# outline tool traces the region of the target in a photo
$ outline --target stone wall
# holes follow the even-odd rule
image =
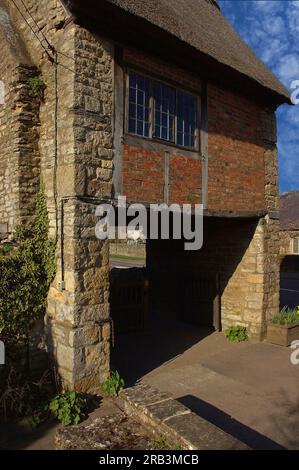
[[[299,231],[283,231],[281,230],[279,234],[280,240],[280,255],[282,259],[284,256],[293,255],[293,249],[292,240],[295,238],[299,237]]]
[[[38,128],[39,137],[34,145],[38,145],[40,172],[45,185],[50,221],[51,236],[55,237],[57,225],[56,204],[57,189],[55,187],[56,172],[59,157],[57,149],[60,147],[61,153],[65,150],[59,146],[69,142],[69,136],[68,129],[72,129],[72,120],[66,118],[68,107],[69,93],[71,88],[72,74],[65,67],[70,66],[71,60],[63,56],[59,57],[57,71],[54,64],[50,61],[48,56],[50,52],[43,37],[43,33],[50,42],[62,53],[69,47],[69,42],[72,35],[71,28],[67,31],[56,28],[66,16],[59,2],[52,0],[48,2],[39,2],[35,0],[26,0],[25,5],[29,12],[25,11],[24,6],[19,7],[33,29],[37,32],[43,47],[40,43],[13,3],[6,0],[1,0],[17,33],[18,44],[14,47],[25,49],[24,55],[29,63],[37,69],[46,85],[44,100],[40,108]],[[33,165],[36,149],[32,148],[31,164]],[[63,98],[58,105],[56,98],[59,93]],[[31,120],[31,116],[27,116],[27,123]],[[30,12],[36,23],[29,17]],[[60,130],[56,133],[56,123]],[[27,167],[30,160],[28,156]],[[21,58],[21,64],[25,60]]]
[[[28,199],[26,207],[30,211],[28,181],[36,176],[36,159],[38,154],[38,170],[45,185],[50,222],[50,236],[57,241],[57,274],[49,293],[48,312],[46,320],[48,345],[63,386],[84,391],[96,391],[109,374],[109,338],[110,334],[108,293],[109,289],[108,246],[95,239],[95,219],[96,200],[87,200],[91,197],[111,197],[113,160],[112,140],[113,90],[112,46],[67,20],[68,16],[60,2],[53,0],[42,2],[35,0],[25,0],[27,11],[20,5],[24,15],[39,37],[40,42],[11,2],[2,0],[18,36],[19,43],[25,46],[27,61],[39,71],[46,85],[44,100],[41,104],[38,123],[27,113],[27,119],[32,127],[38,126],[38,133],[34,137],[30,152],[30,138],[34,132],[28,133],[27,146],[29,153],[24,160],[27,173],[22,176]],[[5,188],[6,198],[15,180],[7,168],[13,168],[18,178],[21,172],[11,159],[16,157],[11,151],[4,164],[10,186]],[[15,119],[10,110],[12,106],[8,99],[9,111],[3,126],[7,132],[9,119],[14,119],[22,132],[22,140],[27,137],[21,119]],[[60,211],[62,198],[67,198],[64,203],[63,225]],[[17,223],[14,217],[10,223],[12,232]],[[13,75],[14,63],[7,73],[10,79]],[[11,60],[11,52],[7,50],[7,61]],[[16,209],[14,205],[11,210],[15,218]],[[16,188],[15,193],[20,195],[20,190]],[[47,41],[55,48],[49,48]],[[61,244],[61,231],[64,238]]]
[[[12,24],[1,0],[0,5],[0,23],[1,27],[0,38],[0,45],[2,53],[2,58],[0,66],[0,78],[3,82],[5,91],[4,104],[0,106],[0,150],[1,154],[0,171],[0,221],[10,235],[13,231],[15,226],[21,222],[30,223],[34,212],[35,198],[38,186],[40,160],[38,146],[39,114],[40,98],[31,96],[32,91],[29,83],[29,79],[38,75],[38,71],[33,65],[25,50],[22,42]]]

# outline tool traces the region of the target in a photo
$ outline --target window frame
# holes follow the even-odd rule
[[[295,237],[293,237],[291,241],[292,253],[292,254],[297,256],[299,255],[299,236]],[[297,243],[298,245],[298,251],[295,251],[295,243]]]
[[[179,85],[170,83],[162,79],[152,76],[147,73],[130,67],[125,70],[125,93],[124,102],[125,106],[124,123],[125,134],[157,143],[181,149],[187,151],[200,152],[200,133],[201,111],[201,98],[200,94],[186,89]],[[130,81],[130,74],[138,75],[148,80],[150,84],[149,116],[149,136],[143,136],[129,131],[129,103]],[[153,87],[154,82],[166,87],[174,89],[175,93],[175,105],[174,130],[174,135],[175,139],[173,141],[167,140],[154,136],[155,115]],[[177,125],[178,117],[177,113],[178,105],[178,91],[196,99],[196,105],[197,119],[194,138],[194,146],[185,146],[177,143]]]

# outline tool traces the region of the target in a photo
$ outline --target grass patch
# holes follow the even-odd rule
[[[152,445],[151,450],[168,450],[172,451],[179,450],[184,450],[182,446],[178,444],[171,444],[169,443],[164,435],[159,435],[154,441]]]
[[[272,319],[273,324],[281,325],[285,326],[289,326],[297,324],[299,324],[299,310],[298,308],[294,309],[291,309],[287,307],[284,307],[278,314],[274,316],[273,321]]]

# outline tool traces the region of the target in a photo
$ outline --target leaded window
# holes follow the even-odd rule
[[[198,98],[194,95],[156,81],[131,72],[129,75],[129,92],[128,115],[128,132],[134,134],[144,137],[157,139],[172,143],[176,145],[193,149],[197,147],[198,113]]]

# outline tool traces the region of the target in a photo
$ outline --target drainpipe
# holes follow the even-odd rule
[[[64,265],[64,202],[68,199],[62,198],[61,197],[60,206],[60,254],[61,258],[60,262],[61,272],[61,279],[58,283],[58,289],[61,291],[65,290],[65,286]]]

